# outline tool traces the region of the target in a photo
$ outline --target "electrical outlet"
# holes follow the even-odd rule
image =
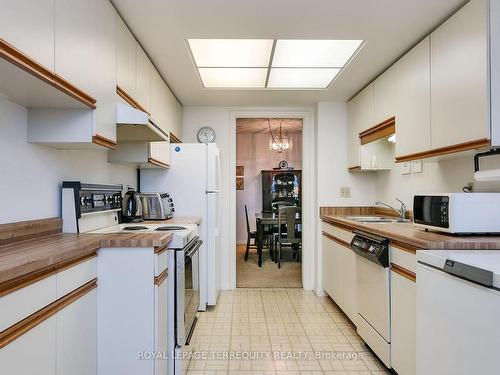
[[[350,198],[351,196],[351,187],[341,186],[340,189],[340,197],[343,198]]]

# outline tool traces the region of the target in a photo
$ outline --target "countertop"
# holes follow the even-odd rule
[[[178,217],[174,216],[173,218],[166,220],[147,220],[143,222],[146,224],[160,224],[162,223],[176,225],[189,224],[193,224],[200,225],[202,221],[202,217],[196,216],[182,217]]]
[[[158,250],[166,247],[171,238],[172,234],[167,232],[159,233],[130,233],[108,234],[55,234],[37,237],[11,243],[0,246],[0,284],[13,279],[69,261],[94,253],[98,248],[115,247],[152,247]]]
[[[361,223],[347,218],[346,216],[355,215],[371,215],[375,212],[370,212],[367,206],[364,211],[355,210],[349,213],[348,208],[341,208],[337,211],[335,207],[321,207],[320,212],[321,218],[324,222],[342,227],[349,230],[358,230],[373,234],[390,239],[396,245],[409,247],[415,250],[425,249],[448,250],[485,250],[500,249],[500,236],[484,236],[452,235],[431,231],[427,231],[414,225],[413,223]]]

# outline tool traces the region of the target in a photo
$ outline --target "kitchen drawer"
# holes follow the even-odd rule
[[[155,275],[157,276],[161,273],[167,268],[168,256],[168,250],[165,250],[161,252],[155,257]]]
[[[351,231],[345,230],[327,223],[323,222],[322,225],[322,229],[323,231],[348,243],[350,243],[354,235]]]
[[[97,256],[93,257],[64,269],[57,273],[57,298],[60,298],[97,277]]]
[[[416,274],[416,253],[408,250],[403,249],[393,245],[391,245],[391,262],[412,272]]]
[[[56,275],[54,274],[22,288],[0,297],[0,309],[1,313],[0,320],[0,331],[4,330],[53,302],[57,299],[57,290]]]

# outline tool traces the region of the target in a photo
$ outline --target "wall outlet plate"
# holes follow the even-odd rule
[[[411,163],[409,162],[405,162],[401,164],[401,174],[403,175],[407,175],[411,173]]]
[[[343,198],[350,198],[351,196],[351,187],[347,186],[341,186],[340,189],[340,197]]]
[[[422,160],[417,160],[419,161],[412,161],[411,164],[411,172],[414,173],[422,173],[423,171],[423,164]]]

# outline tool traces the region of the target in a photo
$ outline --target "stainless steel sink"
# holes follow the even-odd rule
[[[396,217],[371,216],[347,216],[348,219],[364,223],[402,223],[409,222],[409,220]]]

